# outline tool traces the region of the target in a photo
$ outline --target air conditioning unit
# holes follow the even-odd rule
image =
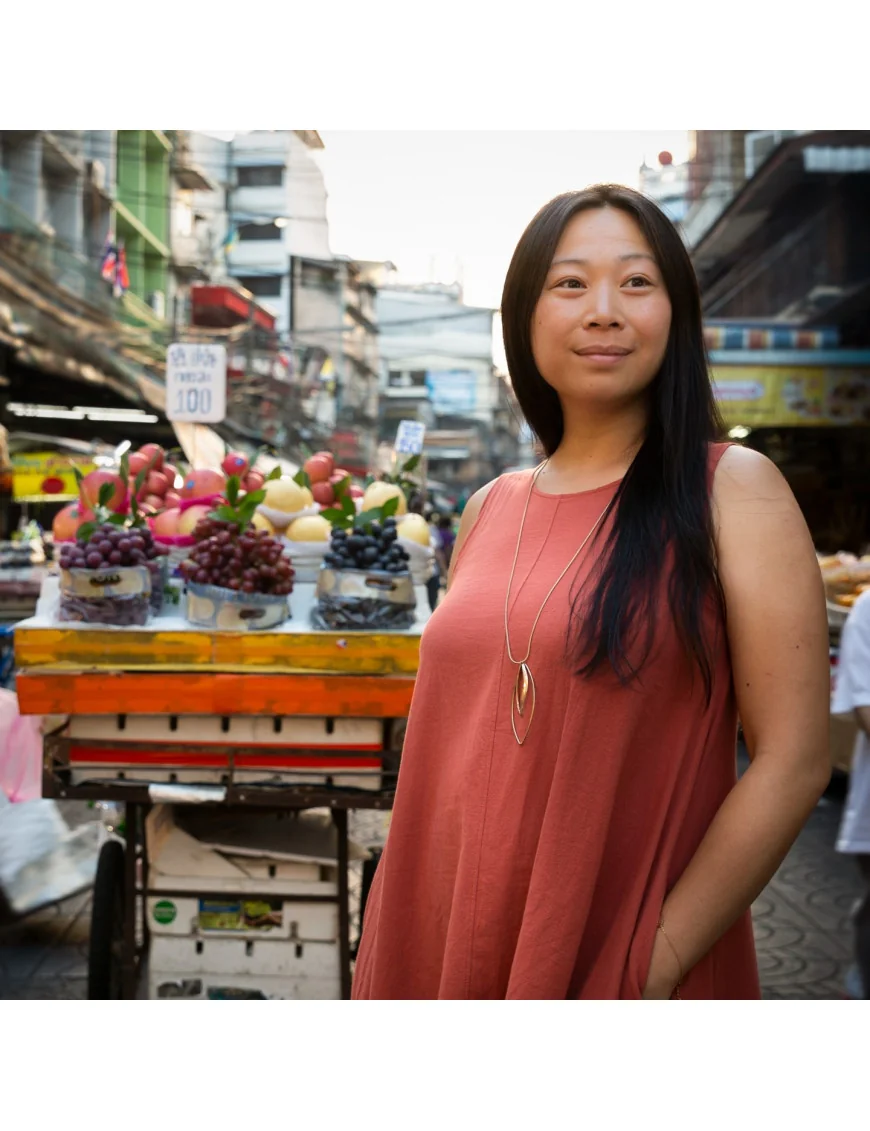
[[[165,293],[161,291],[150,292],[147,298],[147,303],[157,318],[164,320],[166,313],[166,302]]]
[[[105,164],[101,161],[97,160],[91,160],[88,169],[90,183],[98,190],[103,191],[106,189],[107,179],[107,172]]]
[[[796,131],[753,131],[747,132],[744,139],[745,159],[745,172],[747,180],[752,178],[760,167],[777,148],[787,139],[805,132]]]

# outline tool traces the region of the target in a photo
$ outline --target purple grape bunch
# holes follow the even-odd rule
[[[74,543],[63,544],[60,554],[60,566],[62,570],[80,569],[103,571],[120,567],[141,566],[147,567],[154,583],[159,583],[162,575],[161,557],[168,553],[168,548],[154,542],[151,531],[147,527],[137,528],[123,528],[107,522],[96,527],[87,539],[81,537]]]
[[[281,543],[262,530],[258,531],[250,526],[243,528],[240,523],[209,516],[198,523],[193,533],[196,542],[188,559],[182,562],[180,568],[186,580],[202,585],[210,585],[248,594],[258,593],[286,597],[293,591],[295,571],[289,558],[284,555]]]

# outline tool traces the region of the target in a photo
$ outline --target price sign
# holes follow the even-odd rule
[[[166,416],[171,421],[198,423],[218,423],[226,417],[227,358],[225,346],[174,343],[167,350],[166,381]]]
[[[410,455],[422,455],[425,432],[425,426],[422,422],[403,420],[399,425],[395,445],[395,451],[399,454]]]

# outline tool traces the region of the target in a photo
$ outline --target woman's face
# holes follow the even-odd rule
[[[671,303],[650,248],[634,219],[620,208],[602,207],[582,210],[565,226],[532,319],[532,349],[538,371],[563,400],[578,401],[604,408],[630,403],[642,396],[660,368],[667,346],[671,321]]]

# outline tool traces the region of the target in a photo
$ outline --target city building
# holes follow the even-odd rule
[[[681,224],[686,216],[689,204],[689,163],[675,164],[670,153],[665,151],[658,155],[657,163],[651,166],[644,163],[639,170],[639,187],[641,192],[655,201],[675,224]]]
[[[698,133],[695,155],[711,154],[691,180],[698,193],[685,225],[699,281],[716,393],[733,436],[772,457],[791,483],[818,546],[826,550],[859,549],[870,540],[870,234],[866,204],[870,196],[870,148],[865,131],[758,131],[709,139]]]
[[[520,428],[519,416],[506,380],[494,371],[492,346],[493,310],[464,305],[460,284],[424,284],[413,286],[387,285],[377,293],[377,319],[380,332],[381,381],[380,441],[391,444],[401,419],[419,420],[426,425],[425,450],[431,476],[455,494],[476,488],[515,462]]]
[[[327,196],[323,174],[310,154],[324,146],[316,131],[281,131],[254,131],[237,134],[230,144],[233,182],[231,196],[229,273],[275,314],[278,333],[284,335],[290,332],[292,292],[292,257],[331,262],[326,206]]]

